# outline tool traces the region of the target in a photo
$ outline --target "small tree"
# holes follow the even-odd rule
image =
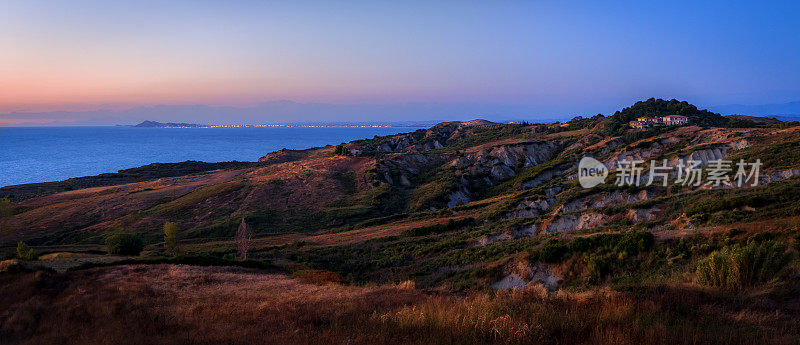
[[[176,255],[179,253],[178,248],[177,241],[178,225],[173,222],[165,222],[163,227],[164,235],[165,246],[165,250],[168,255]]]
[[[246,223],[243,217],[237,231],[235,241],[236,239],[239,255],[240,260],[247,260],[247,253],[249,250],[251,235],[249,227]]]
[[[340,144],[335,147],[334,154],[337,155],[344,156],[349,155],[350,152],[349,151],[344,143]]]
[[[106,238],[106,247],[109,254],[130,255],[139,255],[144,246],[142,239],[140,237],[133,234],[125,233],[117,233]]]
[[[36,255],[33,249],[28,246],[25,242],[21,241],[19,242],[18,243],[17,250],[17,254],[20,259],[25,260],[34,260],[36,259]]]

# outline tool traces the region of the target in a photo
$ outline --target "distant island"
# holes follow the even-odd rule
[[[166,123],[146,120],[132,127],[145,128],[206,128],[211,127],[208,125],[187,123],[174,123],[170,122]]]

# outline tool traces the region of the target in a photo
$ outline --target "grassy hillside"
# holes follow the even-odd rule
[[[0,265],[9,271],[77,269],[71,273],[47,273],[47,277],[79,287],[89,277],[116,274],[137,276],[136,270],[110,268],[85,271],[80,267],[118,262],[167,262],[177,255],[182,262],[233,263],[239,252],[235,236],[243,221],[251,231],[247,263],[276,267],[295,278],[275,285],[261,272],[231,272],[226,278],[260,281],[254,287],[284,290],[301,281],[334,285],[296,287],[321,293],[353,293],[351,297],[323,301],[344,306],[340,314],[307,301],[292,302],[292,324],[273,319],[254,330],[268,331],[281,324],[300,331],[279,335],[280,342],[310,342],[316,338],[339,342],[414,343],[397,331],[444,335],[430,341],[443,343],[545,341],[555,338],[591,343],[632,342],[640,336],[653,342],[791,343],[800,310],[800,158],[794,147],[800,136],[797,123],[732,126],[724,118],[684,102],[649,99],[608,116],[578,117],[564,124],[499,124],[480,121],[443,123],[429,129],[320,148],[271,152],[255,163],[233,163],[217,166],[189,163],[168,167],[153,166],[130,170],[132,175],[113,182],[105,177],[83,180],[88,185],[24,185],[3,189],[11,197],[0,200],[0,252],[5,258],[22,257],[16,250],[21,241],[32,248],[24,260]],[[577,162],[586,155],[610,164],[620,160],[640,160],[645,173],[653,162],[674,167],[682,160],[696,160],[705,166],[715,159],[731,160],[734,171],[739,160],[762,162],[757,186],[682,185],[674,174],[667,177],[668,186],[616,186],[613,168],[605,183],[587,190],[576,183]],[[106,238],[117,233],[135,234],[145,244],[140,256],[121,258],[104,255]],[[637,116],[684,114],[691,124],[638,130],[626,127],[627,121]],[[156,289],[175,267],[145,268],[148,282],[135,288]],[[13,285],[7,305],[49,293],[45,290],[19,295],[23,285]],[[162,228],[167,221],[178,225],[176,248],[167,248]],[[201,289],[217,272],[180,272]],[[190,328],[201,322],[183,313],[173,327]],[[123,340],[129,333],[108,324],[109,337]],[[230,327],[216,312],[208,312],[209,322]],[[244,306],[235,310],[246,321],[256,311]],[[220,340],[204,333],[191,338],[200,343]],[[60,339],[56,333],[40,338],[25,333],[37,342]],[[36,328],[69,319],[58,314]],[[2,326],[18,336],[18,320]],[[156,303],[152,296],[139,301],[143,307]],[[45,299],[42,305],[57,305],[57,299]],[[18,273],[17,279],[30,279],[30,273]],[[363,296],[379,296],[374,305]],[[91,318],[104,318],[99,308]],[[213,308],[213,300],[197,308]],[[232,298],[246,292],[225,292]],[[103,295],[113,301],[123,295]]]

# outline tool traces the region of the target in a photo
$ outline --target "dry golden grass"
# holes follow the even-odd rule
[[[152,231],[161,227],[165,221],[183,222],[197,226],[209,226],[219,219],[229,215],[242,215],[267,209],[278,212],[289,210],[302,210],[311,212],[322,209],[327,204],[344,196],[339,182],[331,177],[332,173],[355,172],[357,176],[363,176],[365,171],[374,165],[374,159],[362,157],[317,157],[295,162],[281,163],[263,167],[233,170],[220,170],[202,174],[157,179],[149,181],[68,191],[29,199],[17,204],[26,211],[4,218],[3,227],[14,231],[0,232],[0,245],[8,246],[32,237],[40,237],[68,229],[74,229],[73,233],[83,235],[105,232],[109,229],[123,229],[131,231]],[[359,178],[356,182],[359,191],[369,187],[366,180]]]
[[[462,215],[455,217],[447,217],[424,219],[418,220],[402,221],[347,231],[335,233],[315,235],[304,238],[303,240],[319,246],[338,246],[364,242],[368,240],[384,237],[400,235],[404,231],[436,224],[444,224],[451,220],[459,220],[464,218]]]
[[[696,290],[662,288],[634,293],[613,292],[607,289],[578,293],[554,292],[533,288],[493,295],[478,293],[462,297],[424,293],[409,283],[392,286],[354,287],[328,283],[306,283],[281,275],[237,268],[196,267],[169,265],[129,265],[94,269],[63,274],[0,275],[0,342],[28,344],[410,344],[484,344],[494,343],[661,344],[716,343],[739,344],[792,344],[800,337],[797,301],[775,303],[764,299],[748,302],[743,298],[732,299]]]
[[[17,205],[29,210],[5,219],[6,225],[14,231],[0,235],[0,242],[12,243],[34,235],[40,236],[67,228],[79,228],[85,231],[102,231],[120,224],[122,219],[131,218],[130,211],[147,209],[165,201],[179,198],[197,189],[231,180],[242,173],[243,169],[232,171],[215,171],[207,174],[158,179],[150,181],[113,186],[91,188],[65,192],[26,200]]]
[[[252,239],[251,244],[253,249],[262,249],[268,247],[291,244],[296,243],[301,241],[314,246],[338,246],[347,245],[365,242],[369,240],[391,236],[401,235],[404,231],[427,226],[446,223],[450,220],[459,220],[465,218],[464,216],[406,220],[385,224],[370,226],[358,229],[338,232],[313,235],[294,233],[281,234]],[[195,244],[191,244],[193,248],[200,251],[212,248],[235,248],[235,241],[231,240],[224,241],[211,241]]]
[[[95,269],[64,275],[43,276],[25,275],[3,286],[3,295],[0,299],[0,309],[5,310],[0,320],[0,339],[17,340],[27,344],[169,344],[180,343],[207,344],[230,343],[244,344],[263,343],[302,343],[337,342],[342,339],[334,332],[342,329],[336,323],[354,318],[348,314],[377,310],[391,310],[422,297],[421,292],[379,287],[363,288],[329,285],[325,286],[303,283],[285,276],[235,268],[217,268],[163,265],[153,266],[137,265]]]

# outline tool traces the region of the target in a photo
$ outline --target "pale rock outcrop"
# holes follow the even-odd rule
[[[519,238],[522,237],[532,237],[536,234],[538,227],[534,224],[526,226],[520,227],[514,230],[512,233],[514,236]]]
[[[597,208],[618,205],[624,205],[648,200],[652,197],[647,190],[642,190],[637,193],[631,194],[627,192],[617,190],[609,193],[599,193],[584,197],[572,200],[559,207],[554,213],[559,214],[568,213],[593,208]]]
[[[657,216],[657,214],[660,209],[655,207],[651,208],[645,209],[629,209],[626,215],[626,218],[629,219],[632,223],[636,224],[644,222],[648,222],[654,220]]]
[[[551,269],[542,264],[536,264],[532,265],[524,261],[519,261],[506,267],[506,271],[510,271],[508,275],[504,276],[501,280],[491,285],[495,289],[522,289],[529,285],[540,284],[549,290],[555,289],[562,280],[562,278],[553,273]]]
[[[545,233],[553,233],[570,232],[602,226],[607,220],[609,216],[595,212],[586,212],[588,213],[576,214],[568,214],[551,221],[543,223],[542,228]]]
[[[793,168],[795,169],[790,169],[768,172],[761,172],[759,178],[759,185],[785,180],[792,177],[800,175],[800,168]],[[749,181],[748,186],[753,182]]]
[[[503,233],[485,235],[478,239],[477,246],[484,246],[498,241],[502,241],[509,240],[514,238],[514,236],[508,232],[501,232]]]
[[[505,217],[506,219],[527,218],[533,218],[537,217],[545,212],[552,204],[557,201],[554,199],[537,199],[535,200],[523,201],[518,204],[515,209],[508,213]]]
[[[447,204],[448,207],[453,207],[469,203],[471,200],[469,196],[469,192],[464,188],[462,188],[448,196],[449,200]]]
[[[491,287],[498,290],[517,289],[521,289],[525,287],[528,283],[517,274],[513,273],[504,277],[499,281],[492,284]]]

